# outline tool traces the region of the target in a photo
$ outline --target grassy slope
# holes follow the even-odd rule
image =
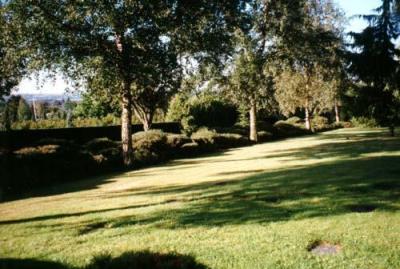
[[[100,178],[63,186],[59,189],[43,190],[40,197],[24,199],[0,204],[0,258],[31,258],[39,260],[56,261],[67,265],[82,266],[89,263],[91,257],[107,252],[116,257],[127,251],[138,251],[147,250],[164,253],[174,252],[192,256],[200,263],[214,269],[223,268],[400,268],[400,138],[388,138],[382,131],[363,131],[350,129],[331,132],[311,137],[293,139],[232,150],[212,156],[193,159],[178,160],[162,166]],[[307,251],[307,247],[315,240],[323,240],[342,245],[343,252],[335,256],[314,256]],[[375,208],[374,212],[355,212]]]

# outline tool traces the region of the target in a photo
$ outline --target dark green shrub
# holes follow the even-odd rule
[[[96,169],[96,162],[90,154],[80,151],[75,148],[58,145],[41,145],[43,146],[29,147],[19,149],[2,157],[1,162],[8,168],[3,170],[0,175],[2,179],[0,183],[3,190],[6,194],[15,193],[20,193],[27,190],[42,186],[59,182],[75,180],[92,174]]]
[[[239,134],[225,133],[221,134],[217,134],[214,139],[215,144],[217,148],[221,148],[221,149],[237,147],[248,145],[249,145],[249,141],[248,138]]]
[[[190,143],[183,144],[179,151],[179,153],[183,156],[193,156],[198,154],[201,153],[201,149],[198,143],[194,142],[190,142]]]
[[[90,141],[85,144],[84,143],[84,148],[90,152],[93,153],[97,153],[102,150],[107,149],[120,147],[120,143],[119,143],[107,138],[98,138]]]
[[[319,116],[318,115],[314,117],[311,122],[312,122],[312,126],[314,131],[321,131],[333,129],[333,126],[329,124],[329,120],[325,117],[321,116]]]
[[[218,127],[229,127],[234,125],[237,121],[238,117],[238,113],[237,108],[233,105],[228,103],[221,100],[204,97],[196,100],[192,103],[189,109],[189,115],[193,117],[193,123],[195,126]]]
[[[180,94],[174,97],[170,103],[167,114],[166,119],[170,121],[180,121],[186,133],[189,134],[193,133],[199,126],[205,126],[210,128],[219,127],[232,127],[237,121],[239,114],[235,106],[215,95],[209,93],[205,93],[199,96],[191,97]]]
[[[193,141],[197,143],[204,151],[216,149],[221,149],[235,147],[243,146],[249,144],[248,138],[239,134],[225,133],[222,134],[218,133],[214,130],[210,130],[206,128],[202,128],[197,131],[193,133],[191,137]]]
[[[351,122],[352,126],[360,128],[375,128],[379,126],[376,120],[372,118],[362,117],[353,117],[351,120]]]
[[[258,121],[257,123],[257,127],[258,131],[263,131],[267,132],[272,133],[274,128],[273,125],[273,124],[263,121]]]
[[[191,139],[195,142],[202,148],[205,150],[211,150],[216,148],[215,141],[217,134],[215,130],[211,130],[207,128],[203,127],[198,130],[194,133],[192,134]]]
[[[132,137],[133,141],[134,153],[135,161],[142,164],[150,164],[165,160],[168,149],[167,140],[167,135],[160,130],[148,130],[150,131],[136,133]]]
[[[258,141],[261,142],[267,142],[273,140],[273,134],[270,132],[264,131],[260,131],[256,134],[258,134]]]
[[[273,133],[274,137],[279,138],[285,138],[290,137],[301,136],[305,135],[312,134],[312,132],[301,127],[294,125],[288,123],[284,121],[279,121],[274,124],[274,129]]]
[[[172,150],[181,148],[184,144],[192,142],[191,141],[191,139],[187,136],[183,134],[167,134],[167,144],[170,149],[172,149]]]
[[[219,133],[224,133],[237,134],[245,136],[248,136],[249,131],[249,127],[247,126],[245,126],[235,125],[231,127],[216,127],[215,130]]]

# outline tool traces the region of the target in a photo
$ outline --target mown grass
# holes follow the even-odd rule
[[[350,129],[330,132],[311,137],[292,139],[232,150],[206,157],[173,161],[166,165],[64,185],[56,189],[39,190],[34,197],[0,204],[0,268],[24,268],[30,264],[38,263],[27,268],[54,268],[93,266],[92,258],[108,256],[111,264],[127,257],[143,257],[133,253],[152,253],[156,258],[171,255],[188,260],[194,266],[176,268],[386,268],[400,268],[400,138],[390,138],[383,130],[367,130]],[[327,242],[340,246],[341,252],[336,255],[319,256],[309,252],[309,247],[316,242]]]

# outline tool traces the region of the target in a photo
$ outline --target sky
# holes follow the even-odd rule
[[[39,74],[39,76],[32,76],[24,78],[18,86],[18,94],[63,94],[66,89],[72,90],[73,88],[59,75],[54,78],[50,79],[46,79],[44,74]],[[366,22],[361,19],[352,17],[355,15],[366,14],[370,14],[372,10],[379,6],[382,0],[335,0],[345,13],[348,20],[348,24],[346,28],[347,32],[353,31],[355,32],[359,32],[367,26]]]

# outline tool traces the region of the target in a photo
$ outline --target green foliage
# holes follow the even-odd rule
[[[26,71],[24,57],[25,51],[20,49],[16,44],[22,43],[21,37],[22,39],[21,26],[18,24],[13,22],[12,17],[12,12],[9,8],[8,1],[0,1],[0,99],[3,99],[3,96],[9,95],[12,89],[17,86]]]
[[[27,120],[14,122],[11,126],[11,129],[15,130],[42,129],[64,128],[66,127],[66,121],[64,120],[59,119],[57,120],[38,120],[40,121]]]
[[[88,118],[102,118],[111,114],[116,115],[120,115],[120,106],[116,97],[117,96],[111,96],[95,94],[91,92],[82,94],[82,99],[80,103],[74,108],[73,113],[75,117]]]
[[[133,144],[133,148],[135,149],[134,157],[136,161],[140,164],[148,164],[155,163],[166,160],[166,154],[168,150],[167,141],[167,135],[160,130],[150,130],[148,131],[135,133],[132,137]]]
[[[215,130],[211,130],[205,127],[201,127],[203,128],[200,128],[190,136],[192,140],[200,145],[214,145],[215,143],[215,141],[214,141],[217,135],[217,133]]]
[[[221,127],[220,128],[233,126],[236,122],[238,117],[238,112],[236,107],[225,100],[214,94],[205,92],[198,96],[194,96],[190,98],[187,95],[181,94],[176,95],[172,100],[169,107],[166,118],[169,121],[180,121],[186,133],[190,134],[199,127],[203,126],[211,128]]]
[[[35,121],[31,120],[17,121],[11,124],[11,128],[15,130],[26,129],[32,129],[30,130],[39,129],[46,129],[63,128],[67,128],[67,120],[63,119],[45,119],[43,120],[39,120]],[[120,119],[113,115],[110,114],[102,118],[76,118],[72,119],[72,126],[77,128],[82,127],[90,127],[111,126],[120,125]]]
[[[343,17],[333,1],[299,1],[285,12],[289,12],[284,22],[286,29],[282,30],[290,33],[281,35],[281,41],[278,46],[279,62],[275,71],[275,81],[276,91],[275,95],[282,113],[287,116],[294,113],[299,109],[304,109],[306,113],[312,116],[332,109],[335,100],[338,96],[344,75],[344,66],[342,62],[341,51],[344,47],[342,36],[343,28]],[[310,118],[306,117],[307,125]]]
[[[274,137],[279,138],[285,138],[299,136],[307,135],[312,134],[312,132],[302,127],[288,123],[284,121],[279,121],[274,124],[274,134],[273,132]]]
[[[192,124],[196,126],[204,126],[212,128],[215,127],[228,127],[233,126],[236,122],[238,118],[237,107],[213,95],[202,94],[202,95],[198,97],[193,99],[190,104],[189,110],[189,114],[192,118]]]
[[[27,120],[31,120],[32,118],[32,112],[31,108],[27,102],[26,102],[24,98],[20,98],[19,100],[18,109],[18,120],[20,121]]]
[[[93,153],[98,153],[103,150],[105,149],[112,148],[120,147],[120,144],[114,141],[107,138],[96,138],[98,139],[94,139],[88,142],[84,145],[84,148]]]
[[[172,150],[181,148],[183,145],[191,142],[191,139],[187,136],[183,134],[167,134],[167,141],[168,147]]]
[[[350,33],[354,41],[352,45],[354,49],[352,53],[349,53],[350,71],[356,83],[352,93],[352,102],[349,104],[354,116],[372,118],[376,120],[379,125],[392,126],[400,122],[400,101],[396,96],[400,90],[399,75],[400,65],[398,59],[400,52],[396,47],[395,42],[400,33],[398,27],[399,23],[398,16],[396,13],[394,0],[382,0],[382,5],[376,9],[377,13],[372,15],[367,15],[363,17],[369,22],[369,26],[364,29],[361,33]]]
[[[375,128],[379,126],[377,122],[374,118],[360,117],[353,117],[350,121],[353,127],[366,128]]]
[[[189,99],[188,95],[180,93],[181,94],[176,94],[170,101],[166,117],[166,120],[172,122],[176,121],[178,122],[189,115],[189,107],[190,107],[189,103]]]
[[[1,156],[0,163],[7,166],[7,171],[0,171],[0,175],[3,179],[0,184],[3,189],[8,194],[22,193],[27,190],[43,186],[67,181],[76,180],[96,173],[96,162],[90,154],[79,151],[79,146],[63,145],[49,144],[47,145],[40,145],[22,148],[8,154]]]
[[[321,66],[314,66],[309,73],[293,70],[291,68],[283,69],[275,81],[277,89],[275,95],[283,114],[288,115],[295,113],[299,109],[307,108],[311,112],[319,113],[327,110],[331,110],[334,104],[337,89],[338,89],[337,83],[327,78],[329,70]]]
[[[217,149],[221,149],[242,146],[250,144],[247,138],[239,134],[227,133],[218,133],[214,130],[211,130],[204,127],[199,129],[191,135],[191,139],[198,144],[201,149],[205,151],[211,151]]]
[[[132,146],[130,142],[131,132],[129,126],[133,108],[146,127],[150,127],[152,113],[146,109],[151,110],[173,92],[180,82],[181,67],[187,60],[210,61],[219,62],[219,56],[229,53],[231,48],[232,31],[242,17],[244,1],[223,0],[216,3],[212,1],[202,1],[194,3],[182,1],[122,1],[113,4],[107,1],[94,4],[90,1],[82,1],[78,3],[72,3],[61,0],[50,0],[34,1],[14,0],[11,5],[16,22],[20,25],[26,42],[21,42],[21,46],[29,50],[31,65],[38,68],[55,66],[73,78],[86,83],[87,89],[96,91],[100,89],[108,97],[119,96],[122,106],[122,136],[124,147],[124,163],[128,166],[132,165]],[[143,107],[141,100],[147,102]],[[152,108],[148,103],[151,99]]]
[[[318,115],[313,117],[312,122],[313,130],[317,131],[327,129],[331,128],[330,127],[330,126],[328,118],[321,116]]]

